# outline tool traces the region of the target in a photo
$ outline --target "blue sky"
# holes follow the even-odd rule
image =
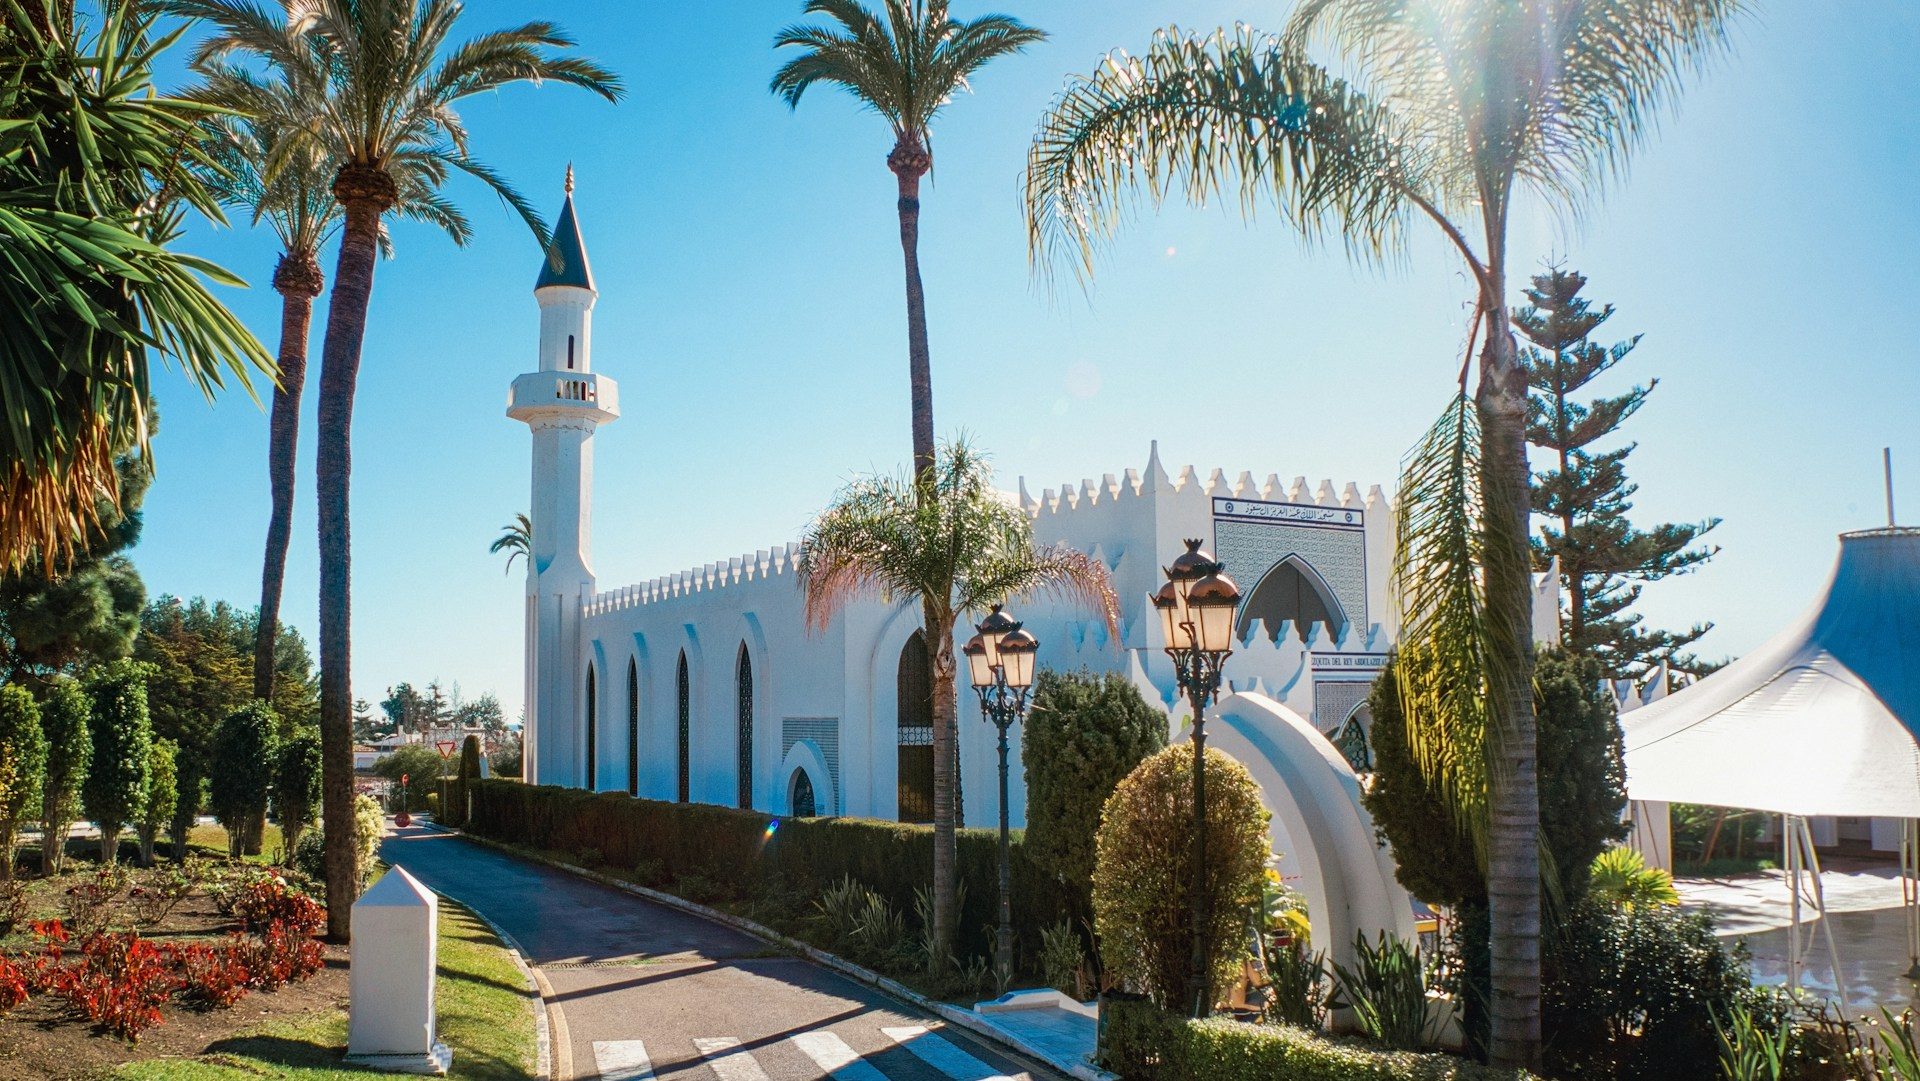
[[[698,5],[564,4],[560,21],[630,86],[618,107],[566,87],[516,88],[465,107],[475,153],[507,173],[551,217],[568,160],[599,289],[594,366],[621,382],[624,417],[597,436],[596,569],[605,588],[790,540],[852,474],[900,466],[908,445],[900,264],[885,124],[828,90],[790,112],[767,93],[773,32],[798,16],[799,0]],[[1623,183],[1577,223],[1532,216],[1516,225],[1511,254],[1526,269],[1554,257],[1590,276],[1589,296],[1619,305],[1610,333],[1645,338],[1603,391],[1657,374],[1661,386],[1630,428],[1643,522],[1722,516],[1719,556],[1697,575],[1651,587],[1641,608],[1655,624],[1715,621],[1704,654],[1749,650],[1811,599],[1832,562],[1835,532],[1883,522],[1879,448],[1893,446],[1904,521],[1920,522],[1920,367],[1908,325],[1920,233],[1911,180],[1920,162],[1920,77],[1910,60],[1920,9],[1899,0],[1856,0],[1843,6],[1767,3],[1739,27],[1734,55],[1698,80]],[[1034,490],[1142,465],[1154,437],[1169,464],[1392,485],[1400,457],[1447,399],[1471,294],[1460,268],[1424,237],[1400,264],[1372,270],[1303,246],[1279,223],[1180,207],[1141,217],[1102,260],[1093,290],[1047,296],[1028,275],[1017,181],[1034,122],[1061,82],[1117,46],[1139,51],[1157,26],[1279,25],[1288,3],[1028,2],[1003,6],[1053,35],[1046,44],[987,69],[939,123],[922,233],[939,431],[965,430],[994,455],[1007,487],[1023,474]],[[409,222],[395,225],[396,257],[379,268],[354,421],[355,694],[377,701],[391,682],[437,678],[520,705],[521,585],[485,547],[528,498],[528,432],[502,414],[511,377],[535,367],[537,244],[491,195],[464,181],[453,188],[480,233],[466,250]],[[265,412],[236,393],[210,406],[171,374],[157,382],[164,422],[137,562],[150,590],[255,603],[267,509]],[[272,349],[279,320],[269,233],[199,229],[192,245],[258,284],[229,300]],[[317,629],[310,384],[285,615],[312,638]],[[469,34],[554,13],[554,6],[473,0],[463,20]],[[314,373],[324,316],[315,313]]]

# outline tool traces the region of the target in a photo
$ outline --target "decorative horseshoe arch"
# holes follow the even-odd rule
[[[796,814],[793,802],[796,775],[804,775],[810,783],[815,801],[814,814],[824,816],[833,815],[838,805],[825,757],[817,743],[811,739],[800,739],[790,748],[784,758],[779,773],[781,787],[778,796],[777,813],[788,816]]]
[[[1270,837],[1284,876],[1306,895],[1313,942],[1341,964],[1355,964],[1355,935],[1375,936],[1384,929],[1411,943],[1416,934],[1410,897],[1394,877],[1391,853],[1377,841],[1372,820],[1360,802],[1360,782],[1340,751],[1296,713],[1265,695],[1247,692],[1223,697],[1208,720],[1208,744],[1244,765],[1261,788],[1263,801],[1271,813]]]

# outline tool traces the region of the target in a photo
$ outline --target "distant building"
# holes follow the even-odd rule
[[[597,297],[570,191],[534,290],[540,313],[538,369],[513,380],[507,414],[532,428],[532,549],[525,588],[525,776],[536,782],[760,809],[777,814],[841,814],[924,822],[932,817],[931,678],[917,607],[873,597],[856,602],[820,634],[805,629],[794,544],[782,544],[635,585],[601,588],[590,558],[593,442],[597,429],[621,416],[617,384],[592,366],[592,313]],[[1142,468],[1030,495],[1023,480],[1014,500],[1032,519],[1036,542],[1070,544],[1108,566],[1122,606],[1117,637],[1090,611],[1029,600],[1012,604],[1042,644],[1041,666],[1122,674],[1168,711],[1173,731],[1186,720],[1156,618],[1146,600],[1186,537],[1203,538],[1245,592],[1240,628],[1244,641],[1227,666],[1233,691],[1263,693],[1322,733],[1363,769],[1369,758],[1366,695],[1397,635],[1386,591],[1394,544],[1391,505],[1381,489],[1241,473],[1167,473],[1155,444]],[[997,814],[994,742],[963,686],[959,723],[965,817],[984,824]],[[1557,576],[1545,575],[1536,594],[1535,623],[1551,638],[1557,625]],[[1016,764],[1011,815],[1024,821],[1024,786]]]

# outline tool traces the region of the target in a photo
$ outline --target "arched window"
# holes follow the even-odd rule
[[[588,665],[585,689],[585,780],[584,787],[590,790],[596,790],[596,745],[597,723],[596,681],[594,666]]]
[[[793,774],[790,790],[790,817],[805,818],[817,816],[818,811],[814,788],[810,777],[806,770],[798,769]]]
[[[750,656],[744,641],[739,648],[737,668],[737,806],[751,810],[753,793],[753,678]]]
[[[1327,738],[1340,750],[1356,773],[1367,773],[1373,770],[1373,762],[1370,735],[1372,716],[1368,705],[1363,702],[1341,726],[1326,734]]]
[[[1290,619],[1293,633],[1304,639],[1311,624],[1322,623],[1330,634],[1337,635],[1344,629],[1347,619],[1343,608],[1319,573],[1297,556],[1289,556],[1266,573],[1255,586],[1242,606],[1237,631],[1244,636],[1255,619],[1263,619],[1269,631],[1276,634],[1281,621]]]
[[[639,790],[639,689],[636,659],[630,658],[627,676],[627,737],[628,794],[637,797]]]
[[[932,683],[930,658],[924,635],[917,630],[902,648],[897,667],[898,783],[899,819],[904,822],[932,822],[934,781]]]
[[[575,336],[569,335],[567,341],[567,368],[571,370],[575,367]]]
[[[690,684],[686,654],[682,651],[679,656],[677,671],[677,799],[684,803],[690,801]]]

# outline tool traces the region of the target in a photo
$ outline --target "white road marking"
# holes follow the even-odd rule
[[[790,1042],[836,1081],[888,1081],[887,1076],[856,1053],[839,1037],[828,1031],[809,1031],[791,1037]]]
[[[654,1073],[643,1042],[639,1040],[594,1041],[592,1047],[598,1077],[603,1081],[652,1081]]]
[[[748,1052],[740,1048],[740,1040],[730,1037],[694,1038],[693,1043],[721,1081],[770,1081],[769,1077]]]
[[[956,1081],[1016,1081],[1011,1077],[999,1073],[990,1066],[941,1037],[932,1033],[925,1026],[883,1027],[884,1034],[911,1053]]]

